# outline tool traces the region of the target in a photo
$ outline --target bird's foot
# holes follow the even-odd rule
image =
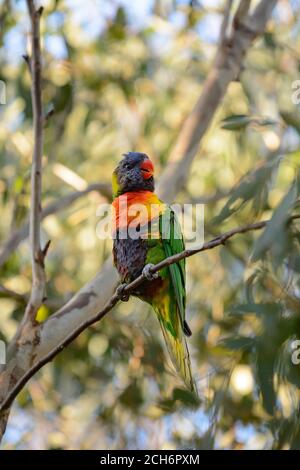
[[[144,266],[142,273],[143,275],[148,281],[152,281],[158,278],[159,276],[158,272],[151,273],[152,268],[153,270],[154,264],[150,263]]]
[[[116,292],[121,301],[126,302],[129,300],[130,295],[128,293],[124,292],[124,289],[128,286],[126,285],[128,284],[125,283],[121,284],[117,287]]]

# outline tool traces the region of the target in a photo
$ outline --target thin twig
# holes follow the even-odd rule
[[[31,377],[46,364],[52,360],[57,355],[86,329],[103,318],[122,298],[123,294],[130,296],[146,279],[143,273],[133,281],[125,286],[121,294],[117,289],[101,311],[89,319],[83,322],[60,343],[42,358],[35,363],[14,386],[2,402],[0,408],[0,413],[4,412],[10,406],[17,395]],[[260,222],[239,227],[226,232],[209,241],[198,248],[185,250],[180,253],[167,258],[152,267],[151,272],[153,274],[170,265],[178,262],[183,259],[205,251],[210,250],[218,246],[223,245],[231,238],[238,234],[243,234],[252,231],[260,230],[268,224],[269,220],[265,220]],[[289,218],[289,222],[300,218],[300,213]]]
[[[29,299],[29,295],[25,293],[23,294],[20,293],[8,288],[0,283],[0,298],[7,298],[12,299],[21,304],[25,305],[28,303]],[[61,307],[63,302],[65,302],[71,298],[72,294],[72,293],[67,294],[69,295],[65,295],[64,299],[56,298],[46,299],[45,298],[43,303],[47,307],[52,310],[56,310],[60,308]]]
[[[40,232],[41,222],[42,173],[43,132],[43,119],[41,89],[41,74],[42,66],[41,61],[40,38],[40,18],[43,10],[41,6],[37,11],[33,0],[27,0],[27,5],[29,13],[31,26],[31,39],[32,49],[31,54],[30,67],[32,78],[32,84],[31,88],[33,115],[34,141],[34,145],[32,161],[31,184],[31,201],[29,227],[31,250],[32,276],[32,287],[30,299],[25,312],[24,320],[30,319],[33,322],[37,312],[43,300],[46,283],[46,278],[44,266],[44,260],[45,256],[41,246]]]
[[[230,14],[233,3],[233,0],[226,0],[226,2],[223,15],[223,20],[221,25],[219,43],[221,47],[226,41],[228,26],[229,26]]]
[[[50,203],[42,209],[41,220],[45,219],[47,217],[67,208],[78,199],[94,191],[101,193],[109,200],[111,199],[111,185],[104,183],[92,183],[85,189],[81,191],[75,191],[61,197]],[[0,269],[9,257],[16,249],[21,242],[29,236],[29,222],[27,221],[24,225],[13,233],[4,244],[0,253]]]
[[[0,298],[10,298],[15,300],[23,304],[26,304],[28,301],[28,296],[27,298],[26,294],[21,294],[10,289],[2,285],[0,285]]]

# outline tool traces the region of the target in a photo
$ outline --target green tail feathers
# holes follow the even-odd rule
[[[171,311],[165,311],[163,304],[153,306],[157,314],[169,354],[172,362],[177,372],[180,376],[189,390],[194,393],[197,394],[196,388],[192,374],[190,358],[188,349],[179,314],[179,313],[175,307],[175,311],[172,316]]]

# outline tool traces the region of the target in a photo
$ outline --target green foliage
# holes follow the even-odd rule
[[[277,243],[283,244],[286,230],[286,224],[291,214],[291,210],[294,206],[298,195],[297,191],[297,187],[295,183],[294,183],[286,194],[281,202],[274,211],[271,219],[266,228],[262,234],[255,243],[252,257],[254,261],[260,259],[267,250],[271,248],[273,243]]]
[[[254,212],[258,213],[266,206],[269,191],[275,171],[276,173],[280,161],[280,157],[276,155],[259,165],[257,169],[251,172],[245,177],[241,181],[231,192],[231,194],[218,216],[214,218],[213,223],[218,225],[244,206],[245,203],[252,201],[252,207]]]
[[[258,117],[254,117],[247,115],[240,114],[242,115],[232,115],[227,117],[222,120],[221,127],[222,129],[232,131],[238,131],[244,129],[251,124],[258,126],[270,126],[276,124],[276,121],[266,118]]]

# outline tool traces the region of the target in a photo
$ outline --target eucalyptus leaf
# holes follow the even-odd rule
[[[219,343],[220,346],[230,350],[244,350],[251,351],[256,344],[256,339],[254,338],[243,336],[233,336],[222,339]]]
[[[231,194],[228,200],[222,209],[219,215],[212,220],[213,224],[219,224],[228,218],[234,213],[241,209],[244,204],[252,199],[256,211],[258,211],[264,204],[267,198],[268,192],[272,178],[279,165],[280,159],[279,155],[265,162],[256,169],[241,180]]]
[[[280,113],[281,116],[287,125],[293,127],[300,135],[300,112],[297,110],[289,111],[281,110]]]
[[[256,368],[258,383],[262,396],[263,401],[263,405],[268,414],[273,415],[274,413],[276,402],[276,395],[274,385],[275,359],[274,355],[267,355],[262,351],[258,354]]]
[[[270,248],[275,241],[281,231],[284,230],[287,221],[290,215],[290,209],[294,206],[297,196],[297,185],[294,183],[290,188],[288,192],[284,197],[279,205],[274,212],[272,217],[262,234],[257,240],[255,244],[253,249],[252,260],[256,261],[264,255]]]
[[[280,313],[281,309],[279,304],[275,303],[249,303],[247,304],[243,304],[232,306],[230,310],[230,314],[233,315],[241,315],[254,314],[258,316],[271,315],[277,315]]]
[[[229,116],[222,120],[221,124],[221,128],[225,130],[228,130],[235,131],[243,129],[249,125],[252,121],[252,118],[249,116],[241,114],[242,115],[233,115]]]

